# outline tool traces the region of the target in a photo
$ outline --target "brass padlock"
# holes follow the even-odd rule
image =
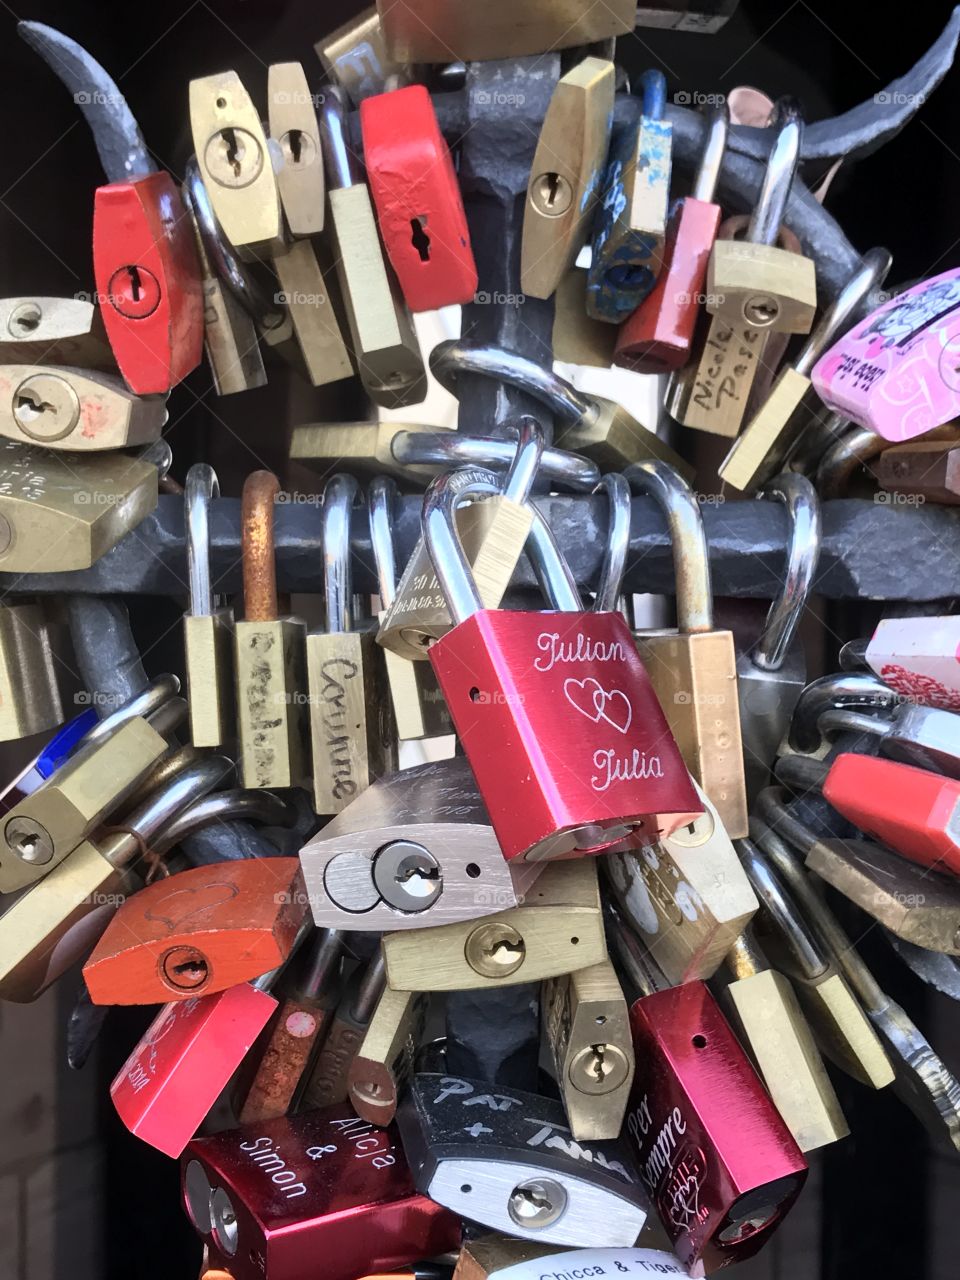
[[[360,421],[356,422],[307,423],[294,427],[290,439],[289,457],[326,476],[343,466],[359,479],[372,481],[376,476],[389,476],[404,482],[405,487],[424,488],[436,472],[435,467],[406,465],[396,460],[392,452],[392,442],[399,433],[437,432],[437,428],[392,421]]]
[[[49,365],[9,364],[0,366],[0,434],[10,439],[47,446],[59,451],[91,452],[149,443],[158,439],[167,418],[165,395],[135,396],[118,376],[91,370]]]
[[[295,1104],[296,1110],[312,1110],[346,1100],[349,1088],[348,1082],[351,1065],[360,1049],[385,987],[385,972],[382,954],[378,951],[366,966],[355,972],[339,1002],[325,1041],[304,1076]]]
[[[543,1036],[554,1074],[559,1086],[571,1132],[575,1140],[615,1139],[620,1133],[633,1079],[635,1066],[628,1008],[617,974],[608,959],[592,966],[545,982],[540,995]]]
[[[41,604],[6,602],[0,604],[0,742],[23,738],[54,729],[62,723],[63,713],[48,622]]]
[[[354,477],[343,474],[332,477],[323,490],[322,509],[326,625],[324,631],[307,635],[306,654],[311,732],[314,810],[322,815],[339,813],[378,776],[389,771],[392,757],[392,731],[386,694],[386,673],[372,630],[353,631],[351,519],[354,506],[363,499]]]
[[[596,859],[588,857],[548,863],[522,906],[494,913],[483,920],[464,921],[421,930],[385,933],[382,942],[388,985],[395,990],[452,991],[543,980],[597,964],[607,959],[598,885]]]
[[[216,602],[211,585],[209,509],[211,499],[220,495],[217,475],[207,463],[196,463],[188,470],[184,491],[184,515],[190,600],[189,612],[184,616],[184,645],[190,712],[190,738],[195,747],[215,747],[233,741],[235,727],[232,630],[234,623],[233,610]]]
[[[306,688],[305,655],[306,624],[298,618],[279,616],[274,543],[275,500],[281,489],[276,475],[263,469],[249,475],[242,491],[241,542],[243,576],[244,620],[234,623],[237,722],[241,779],[248,789],[301,786],[307,771],[303,697]]]
[[[189,88],[190,123],[196,158],[213,210],[226,238],[244,258],[272,256],[285,252],[278,184],[260,117],[236,71],[228,71],[191,80]]]
[[[344,136],[343,105],[336,85],[326,89],[322,110],[321,139],[328,175],[328,194],[334,256],[351,337],[351,347],[362,383],[373,402],[391,408],[421,403],[427,394],[427,381],[416,335],[381,247],[368,185],[356,180],[351,155]]]
[[[422,1039],[429,998],[423,993],[394,991],[388,988],[382,992],[358,1053],[351,1063],[348,1074],[349,1097],[358,1116],[372,1124],[385,1127],[393,1121],[400,1092],[413,1073],[416,1052]]]
[[[606,59],[589,56],[558,80],[546,113],[531,168],[525,207],[521,251],[521,292],[542,299],[549,298],[573,264],[588,235],[609,142],[615,87],[615,65]]]
[[[278,191],[287,229],[294,238],[309,236],[321,232],[324,224],[325,184],[314,97],[311,93],[302,65],[298,62],[272,63],[268,70],[268,125],[271,138],[280,149],[282,163],[277,175]]]
[[[353,376],[353,369],[330,296],[330,288],[318,259],[317,248],[309,238],[296,239],[285,254],[275,259],[273,264],[281,286],[280,301],[286,306],[309,379],[315,387]]]
[[[384,92],[387,82],[400,78],[404,70],[405,61],[395,61],[388,55],[378,15],[375,6],[370,6],[314,44],[314,48],[329,80],[342,87],[348,100],[356,107],[364,98]]]
[[[80,297],[68,298],[34,296],[0,299],[0,363],[63,365],[116,373],[116,366],[99,311],[93,302]]]

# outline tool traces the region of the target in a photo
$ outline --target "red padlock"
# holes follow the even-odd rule
[[[114,356],[129,388],[138,396],[167,392],[198,366],[202,358],[204,325],[202,279],[193,231],[176,184],[167,172],[155,172],[127,181],[100,186],[95,193],[93,227],[93,255],[96,286],[103,320]]]
[[[429,92],[423,85],[414,85],[364,99],[360,105],[365,164],[383,242],[409,308],[416,312],[473,301],[478,281],[460,189],[448,147],[441,134]]]
[[[697,319],[701,311],[710,253],[719,228],[722,210],[714,200],[729,124],[729,113],[726,104],[714,108],[707,121],[705,148],[692,194],[680,200],[672,212],[668,226],[662,270],[652,291],[619,328],[613,363],[642,373],[666,373],[683,366],[690,358]]]
[[[650,840],[690,822],[703,809],[624,619],[616,612],[585,612],[550,530],[538,513],[526,548],[558,613],[484,609],[453,521],[454,505],[470,492],[487,492],[493,477],[486,471],[470,469],[437,477],[424,497],[423,522],[424,539],[455,625],[429,648],[429,656],[505,857],[532,861],[600,852],[625,841]]]

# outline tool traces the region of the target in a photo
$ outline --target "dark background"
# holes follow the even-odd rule
[[[15,11],[4,4],[0,17],[0,258],[3,294],[69,295],[92,289],[90,230],[93,188],[103,180],[90,134],[70,96],[14,32],[17,16],[47,22],[80,40],[111,71],[130,104],[158,163],[180,176],[190,150],[186,87],[190,78],[233,67],[262,107],[269,62],[300,58],[312,80],[321,77],[312,44],[360,7],[349,3],[305,3],[298,0],[221,0],[158,4],[37,3]],[[799,97],[810,121],[837,113],[873,96],[921,55],[942,27],[952,6],[931,2],[878,10],[874,5],[745,0],[725,31],[713,37],[643,31],[620,44],[619,58],[631,73],[656,64],[667,73],[671,93],[683,89],[717,94],[742,83]],[[932,1206],[944,1201],[948,1165],[928,1155],[925,1135],[899,1104],[834,1077],[854,1135],[822,1157],[822,1237],[801,1271],[776,1240],[764,1262],[736,1274],[755,1276],[951,1278],[957,1276],[956,1198],[934,1219]],[[903,134],[869,159],[841,171],[826,202],[858,249],[884,243],[895,255],[891,280],[907,280],[960,264],[960,140],[956,104],[960,80],[955,70]],[[176,1165],[126,1135],[109,1104],[108,1083],[146,1022],[142,1013],[111,1018],[98,1066],[106,1168],[103,1220],[107,1280],[192,1280],[199,1264],[195,1237],[179,1210]],[[286,378],[273,376],[267,388],[220,401],[210,395],[206,370],[198,370],[170,399],[176,474],[181,480],[190,463],[204,455],[216,464],[224,494],[238,494],[245,472],[258,465],[282,467],[293,394],[299,421],[334,411],[330,393],[290,391]],[[864,953],[891,994],[907,1006],[920,1024],[939,1024],[941,1042],[953,1012],[868,942]],[[57,1239],[58,1276],[72,1276],[69,1238]]]

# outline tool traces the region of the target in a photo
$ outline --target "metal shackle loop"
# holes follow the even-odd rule
[[[801,751],[815,751],[822,740],[817,727],[819,718],[826,709],[832,707],[875,708],[879,710],[896,706],[901,700],[901,696],[874,675],[843,672],[822,677],[808,684],[801,694],[796,706],[790,727],[789,740],[794,748]]]
[[[211,755],[189,762],[148,796],[141,805],[124,819],[124,827],[148,843],[157,834],[163,831],[174,818],[232,776],[235,768],[233,761],[222,755]]]
[[[611,612],[616,610],[625,574],[630,545],[631,510],[632,506],[630,485],[622,474],[614,472],[603,476],[598,487],[604,490],[608,499],[609,508],[608,531],[601,571],[593,607],[595,612]]]
[[[248,476],[243,486],[241,502],[241,542],[244,615],[247,621],[273,621],[278,617],[279,607],[276,572],[274,527],[276,498],[280,491],[279,480],[273,472],[259,469]]]
[[[678,473],[661,459],[651,459],[628,466],[624,474],[633,491],[653,498],[664,513],[671,541],[674,565],[678,629],[683,635],[713,630],[713,602],[708,547],[700,506],[692,489]]]
[[[209,616],[214,610],[210,561],[209,505],[211,500],[220,494],[218,479],[214,469],[206,463],[196,463],[191,466],[185,479],[184,494],[185,533],[191,616]]]
[[[147,445],[136,454],[139,460],[154,466],[157,470],[159,479],[162,481],[166,479],[172,467],[173,461],[173,451],[169,443],[164,437]]]
[[[636,76],[633,87],[633,94],[642,98],[642,115],[646,118],[659,121],[664,118],[666,111],[667,82],[664,73],[657,69],[648,69]]]
[[[823,453],[816,474],[816,486],[823,500],[827,500],[845,497],[851,479],[858,468],[890,447],[890,443],[867,427],[853,426],[848,430],[843,430],[848,421],[842,414],[831,414],[824,422],[825,430],[844,431]]]
[[[808,338],[795,363],[796,372],[808,376],[819,358],[837,338],[844,334],[866,310],[872,292],[884,281],[892,263],[892,255],[884,247],[875,247],[865,253],[858,266],[825,310]]]
[[[331,84],[324,87],[324,99],[318,114],[319,119],[321,148],[328,178],[332,188],[349,188],[356,183],[356,171],[346,137],[346,115],[342,92],[339,86]]]
[[[103,740],[128,721],[138,716],[148,718],[179,693],[181,685],[179,678],[170,672],[154,678],[143,690],[129,699],[119,708],[101,720],[84,735],[80,745],[84,747],[92,743]]]
[[[377,476],[371,482],[368,492],[368,507],[371,545],[378,581],[378,592],[383,610],[389,609],[395,598],[398,580],[393,532],[393,511],[398,498],[398,488],[393,479],[385,476]]]
[[[799,159],[803,128],[803,119],[799,105],[794,98],[783,97],[776,102],[769,127],[776,130],[777,135],[771,148],[758,199],[751,215],[745,237],[748,242],[771,246],[776,244]]]
[[[542,402],[563,422],[571,424],[590,417],[595,411],[595,405],[591,398],[581,393],[569,382],[534,361],[501,347],[463,339],[448,339],[436,345],[429,357],[431,371],[445,389],[457,397],[458,376],[463,373],[485,376],[521,389]]]
[[[272,792],[263,790],[232,789],[207,795],[181,811],[152,844],[154,854],[161,854],[174,847],[190,835],[217,822],[236,820],[260,823],[267,826],[292,827],[296,821],[296,805]]]
[[[832,733],[854,733],[867,734],[874,737],[886,737],[893,731],[894,721],[883,716],[874,716],[866,712],[843,707],[829,707],[818,717],[817,724],[821,735],[825,736]]]
[[[436,464],[448,467],[476,465],[489,468],[509,466],[516,455],[516,446],[509,437],[504,439],[484,436],[466,436],[454,431],[400,431],[391,440],[391,451],[395,460],[402,465],[418,466]],[[557,486],[585,492],[595,487],[599,480],[599,470],[596,464],[577,454],[554,447],[545,447],[542,452],[539,475]]]
[[[534,519],[529,532],[526,545],[527,554],[544,596],[552,609],[563,612],[583,612],[583,603],[573,574],[561,552],[555,536],[540,511],[534,506]]]
[[[361,499],[359,485],[353,476],[339,472],[327,482],[323,491],[321,511],[323,549],[326,633],[350,632],[353,624],[352,609],[353,602],[351,546],[351,518],[354,505]]]
[[[428,487],[424,496],[422,511],[422,531],[426,548],[442,590],[453,622],[456,626],[484,607],[473,577],[471,567],[457,532],[454,512],[460,503],[475,494],[501,494],[497,478],[492,472],[477,468],[467,468],[438,475]]]
[[[518,428],[514,455],[504,481],[503,494],[505,498],[519,505],[526,503],[538,474],[544,449],[544,439],[542,430],[536,420],[530,417],[523,417]]]
[[[780,596],[772,603],[752,659],[755,666],[766,671],[777,671],[782,667],[802,616],[805,605],[811,591],[822,545],[822,523],[820,503],[816,490],[810,480],[796,472],[783,472],[764,489],[763,497],[781,501],[786,505],[790,530],[785,580]]]
[[[804,976],[811,979],[819,976],[827,970],[827,963],[815,936],[764,855],[751,839],[741,839],[734,842],[737,852],[755,893],[787,944]]]
[[[707,203],[714,203],[729,132],[730,116],[728,104],[724,102],[711,108],[706,117],[706,138],[700,163],[697,170],[691,194],[693,199]]]

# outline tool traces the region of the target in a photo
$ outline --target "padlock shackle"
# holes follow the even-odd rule
[[[443,592],[453,623],[457,625],[473,614],[482,611],[484,606],[473,578],[471,568],[456,529],[455,511],[460,502],[474,494],[501,494],[495,474],[478,468],[468,468],[441,474],[433,479],[424,496],[422,511],[422,531],[428,554]]]
[[[157,468],[158,476],[161,481],[166,479],[172,466],[173,460],[173,452],[169,443],[164,437],[148,444],[137,453],[138,459]]]
[[[382,949],[378,949],[374,957],[370,960],[357,988],[350,1010],[351,1015],[357,1023],[364,1024],[369,1022],[386,986],[386,974],[385,961]]]
[[[342,931],[337,929],[322,929],[311,946],[301,958],[302,971],[298,973],[295,986],[298,999],[317,999],[329,986],[332,978],[339,974],[341,956],[343,952],[346,934]]]
[[[119,708],[93,726],[84,737],[80,745],[82,749],[106,738],[127,721],[139,716],[147,718],[155,712],[168,700],[176,696],[180,692],[181,684],[179,678],[170,672],[156,677],[140,692],[129,699]]]
[[[248,621],[276,621],[279,614],[274,535],[275,503],[281,486],[276,475],[268,470],[257,470],[249,475],[243,485],[241,504],[241,540],[244,618]]]
[[[727,144],[730,122],[729,106],[725,102],[710,108],[706,115],[706,128],[704,148],[691,193],[693,199],[706,203],[714,203],[721,170],[723,157]]]
[[[371,547],[377,575],[381,609],[388,610],[394,602],[398,582],[395,549],[393,537],[393,512],[399,493],[396,483],[392,478],[378,475],[371,481],[368,491],[368,506]]]
[[[186,719],[189,712],[189,705],[186,699],[179,697],[172,697],[166,701],[157,709],[145,717],[153,729],[164,738],[173,734]]]
[[[606,493],[609,507],[608,530],[603,559],[593,607],[594,612],[612,612],[616,610],[621,594],[630,546],[631,512],[632,506],[630,485],[622,474],[614,472],[603,476],[598,487]]]
[[[821,738],[817,726],[820,715],[829,707],[875,708],[880,709],[892,708],[899,704],[903,697],[872,674],[842,672],[825,676],[813,681],[804,688],[796,705],[790,726],[789,739],[791,746],[800,751],[814,751],[820,746]]]
[[[874,716],[845,707],[829,707],[822,712],[817,721],[818,728],[822,736],[843,732],[865,734],[876,737],[887,737],[895,727],[895,720]]]
[[[188,471],[184,488],[184,513],[190,616],[211,616],[214,611],[210,556],[209,507],[212,499],[221,495],[217,474],[210,465],[202,462],[192,465]]]
[[[738,855],[758,898],[789,948],[805,978],[813,981],[827,971],[828,964],[815,936],[787,892],[782,882],[753,840],[745,838],[733,842]]]
[[[141,849],[141,842],[150,845],[178,815],[230,777],[236,769],[233,761],[224,756],[213,755],[192,761],[184,750],[184,765],[179,771],[168,777],[135,810],[124,817],[122,824],[123,830],[132,834],[134,847],[126,858],[121,854],[120,862],[126,861]],[[111,857],[116,866],[118,861]]]
[[[751,926],[747,924],[740,935],[735,939],[725,957],[725,962],[730,973],[735,980],[749,979],[769,970],[771,966],[763,954],[753,934]]]
[[[531,504],[534,512],[534,518],[527,537],[526,552],[545,598],[552,609],[563,612],[583,612],[583,603],[574,576],[561,552],[554,533],[535,504]]]
[[[345,473],[337,473],[324,486],[321,509],[324,573],[325,628],[329,635],[353,630],[353,579],[350,535],[353,506],[363,499],[355,477]]]
[[[526,503],[538,474],[544,449],[544,439],[542,429],[533,417],[523,416],[517,429],[517,437],[514,449],[514,455],[504,480],[503,493],[505,498],[519,505]]]
[[[823,422],[824,436],[839,429],[843,433],[826,450],[823,454],[816,473],[816,487],[823,501],[845,497],[851,477],[859,467],[890,447],[890,442],[868,428],[849,425],[849,421],[843,414],[833,413]]]
[[[892,255],[884,247],[875,247],[865,253],[859,265],[823,312],[798,357],[794,366],[797,372],[808,377],[821,355],[867,311],[871,294],[884,281],[892,263]]]
[[[329,183],[332,188],[343,189],[353,186],[357,182],[356,170],[346,137],[346,112],[341,88],[333,83],[324,87],[323,101],[318,112],[319,131],[323,158]]]
[[[291,827],[296,824],[296,806],[274,793],[266,790],[230,789],[205,796],[182,811],[169,825],[152,845],[154,853],[161,855],[195,832],[222,820],[241,820],[247,822],[257,822],[267,826]],[[236,855],[237,861],[258,855],[240,851]]]
[[[783,472],[765,487],[762,497],[783,502],[786,506],[790,530],[790,540],[783,588],[778,598],[771,604],[760,639],[752,656],[753,665],[764,671],[777,671],[782,668],[802,617],[806,603],[812,589],[822,544],[822,521],[819,497],[811,481],[797,472]]]
[[[618,908],[609,897],[604,896],[602,903],[604,928],[609,949],[616,957],[620,971],[640,998],[656,994],[669,985],[651,957],[631,929]],[[635,993],[632,998],[628,997],[628,1004],[632,1004],[637,997]]]
[[[831,765],[824,761],[806,755],[788,754],[779,757],[775,763],[773,772],[777,780],[793,789],[820,790],[830,771]]]
[[[623,473],[633,491],[652,498],[662,510],[668,526],[672,547],[675,576],[676,605],[678,628],[682,635],[713,631],[713,602],[708,545],[700,506],[693,490],[676,471],[660,459],[650,459],[630,465]]]
[[[402,465],[417,466],[437,464],[447,468],[474,465],[491,468],[509,466],[515,457],[516,447],[509,434],[504,438],[464,435],[454,431],[400,431],[391,440],[391,451],[395,460]],[[586,492],[599,482],[599,470],[593,462],[572,452],[552,447],[544,447],[538,474],[560,487]]]
[[[635,96],[640,96],[642,100],[641,110],[643,117],[658,121],[664,118],[666,111],[667,82],[664,73],[658,69],[651,68],[643,71],[634,79],[632,91]]]
[[[307,911],[297,931],[290,949],[280,964],[271,970],[250,981],[249,985],[256,990],[265,993],[270,992],[280,977],[287,968],[306,940],[315,931],[311,912]]]
[[[750,216],[745,238],[748,242],[770,246],[776,244],[799,159],[803,128],[803,119],[799,105],[794,98],[782,97],[775,104],[769,127],[775,130],[777,135],[771,147],[757,202]]]

